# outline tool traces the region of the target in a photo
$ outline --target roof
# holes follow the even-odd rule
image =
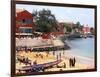
[[[24,9],[16,9],[16,19],[25,18],[33,18],[32,14],[28,11]]]
[[[16,12],[17,13],[19,13],[26,10],[24,8],[22,9],[18,9],[17,7]]]

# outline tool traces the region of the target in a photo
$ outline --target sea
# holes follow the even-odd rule
[[[65,54],[66,52],[66,55],[70,53],[70,55],[71,55],[77,59],[77,61],[78,61],[82,63],[90,64],[94,64],[94,60],[95,54],[94,56],[95,52],[95,43],[94,38],[79,38],[75,39],[71,39],[73,40],[66,39],[65,42],[66,43],[71,47],[70,50],[66,50]]]

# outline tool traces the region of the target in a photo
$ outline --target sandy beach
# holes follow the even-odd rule
[[[57,65],[62,68],[57,68],[57,66],[53,66],[53,68],[47,69],[44,71],[54,71],[65,70],[63,71],[68,70],[73,70],[88,69],[93,69],[94,67],[94,65],[93,64],[89,64],[81,63],[76,59],[76,62],[74,67],[70,67],[69,59],[73,57],[78,57],[76,55],[69,53],[70,51],[69,49],[67,54],[63,53],[67,51],[60,51],[61,55],[62,62]],[[32,65],[35,60],[37,63],[38,64],[42,64],[55,61],[57,60],[57,54],[55,54],[54,56],[53,51],[48,52],[46,51],[40,52],[36,51],[38,52],[30,51],[25,52],[23,49],[23,52],[22,50],[17,52],[16,50],[16,54],[17,58],[19,56],[24,56],[24,57],[29,59],[30,61],[31,59],[31,63]],[[47,45],[50,44],[56,46],[54,45],[58,46],[57,45],[61,46],[59,45],[63,46],[64,45],[62,41],[58,39],[54,39],[53,41],[52,39],[52,44],[50,40],[46,41],[48,42],[43,43],[43,44],[47,43]],[[29,45],[28,43],[29,47],[34,40],[34,44],[31,45],[38,45],[36,46],[41,45],[42,45],[42,42],[40,41],[44,41],[40,38],[39,39],[40,39],[38,42],[38,39],[31,39],[29,37],[29,40],[27,42],[29,41]],[[20,69],[21,68],[24,66],[28,66],[23,63],[20,63],[18,60],[16,63],[16,69]],[[20,39],[22,40],[17,39],[17,41],[16,45],[23,45],[21,44],[26,45],[23,43],[27,43],[25,41],[28,39]],[[42,56],[43,57],[40,56],[36,57],[37,53],[38,55],[41,54]],[[64,68],[62,67],[64,64],[65,62],[66,67]],[[19,72],[16,70],[16,74],[17,73]],[[54,51],[57,52],[59,51]]]
[[[48,56],[47,58],[47,53],[45,52],[38,52],[40,53],[36,52],[32,52],[28,51],[27,54],[25,51],[21,51],[19,52],[15,55],[25,56],[23,57],[28,57],[31,61],[32,64],[34,61],[37,61],[37,64],[42,64],[55,61],[57,60],[55,55],[53,55],[51,51]],[[91,69],[94,67],[90,64],[86,65],[88,64],[83,64],[76,61],[75,67],[70,67],[69,62],[69,54],[68,57],[63,55],[62,56],[61,60],[62,58],[62,62],[57,65],[62,66],[63,66],[64,62],[66,64],[66,68],[57,68],[56,66],[52,67],[54,68],[46,69],[46,71],[58,71],[62,69],[63,70],[74,70],[87,69]],[[23,63],[20,64],[18,61],[16,64],[16,69],[19,69],[23,67],[23,66],[27,66]],[[43,56],[43,58],[39,57],[36,58],[35,55],[38,54],[42,54]],[[71,55],[70,57],[72,57]],[[63,54],[63,53],[62,52],[62,54]],[[17,70],[17,72],[18,72],[18,71]]]

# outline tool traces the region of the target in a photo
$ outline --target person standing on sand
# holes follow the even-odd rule
[[[75,66],[76,60],[74,56],[73,61],[73,66]]]
[[[47,53],[46,57],[50,56],[49,55],[49,52],[47,50],[46,55]]]
[[[71,67],[75,67],[76,60],[75,57],[73,58],[71,58]]]
[[[59,53],[59,56],[61,60],[61,53]]]
[[[64,48],[63,47],[63,57],[65,53]]]
[[[35,60],[33,63],[33,65],[37,65],[37,61]]]
[[[64,68],[66,68],[66,63],[64,61]]]
[[[58,53],[56,57],[57,57],[57,61],[58,59]]]
[[[73,59],[69,58],[69,65],[71,68],[72,64],[72,60]]]
[[[74,67],[75,66],[75,62],[76,62],[75,58],[70,58],[69,61],[69,65],[70,67]]]
[[[74,58],[72,58],[72,65],[70,66],[74,67]]]

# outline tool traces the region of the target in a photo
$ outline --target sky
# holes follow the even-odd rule
[[[24,9],[30,12],[31,14],[33,10],[37,10],[38,11],[43,9],[50,10],[51,10],[51,13],[55,15],[55,16],[59,23],[60,22],[71,22],[75,23],[79,21],[81,24],[82,25],[88,25],[90,27],[94,27],[94,9],[90,8],[84,8],[70,7],[63,7],[59,6],[61,7],[55,6],[51,6],[37,5],[32,5],[20,4],[16,4],[16,9]]]

